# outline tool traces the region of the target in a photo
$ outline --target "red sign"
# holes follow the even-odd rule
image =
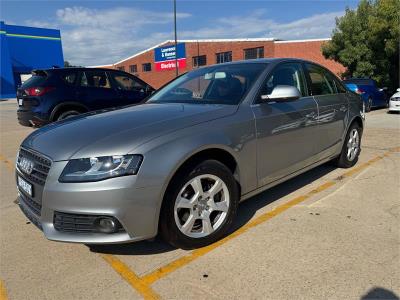
[[[156,71],[160,71],[173,70],[175,69],[175,60],[169,60],[167,61],[155,62],[155,65]],[[178,65],[178,69],[182,69],[186,68],[186,58],[182,58],[177,60]]]

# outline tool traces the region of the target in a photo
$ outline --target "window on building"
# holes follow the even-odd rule
[[[227,62],[231,62],[232,60],[232,51],[230,51],[226,52],[216,53],[216,62],[217,64]]]
[[[134,65],[130,65],[129,68],[130,73],[137,73],[137,65],[136,64]]]
[[[119,66],[117,69],[121,71],[125,71],[125,67],[123,66]]]
[[[203,66],[207,64],[206,57],[206,55],[202,55],[200,56],[194,56],[193,59],[193,67],[198,67]]]
[[[250,59],[255,59],[264,58],[264,47],[259,47],[255,48],[251,48],[242,50],[244,51],[244,58],[245,60]]]
[[[145,63],[143,64],[142,65],[142,71],[145,72],[150,72],[151,70],[151,63]]]

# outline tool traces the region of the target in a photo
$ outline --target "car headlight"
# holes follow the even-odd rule
[[[92,182],[120,176],[131,175],[137,174],[140,166],[143,159],[143,155],[124,155],[122,156],[112,156],[96,157],[77,159],[70,160],[65,167],[59,179],[59,182]]]

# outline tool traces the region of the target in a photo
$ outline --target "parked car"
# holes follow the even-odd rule
[[[382,88],[378,88],[375,80],[366,78],[351,78],[343,81],[348,88],[352,91],[360,95],[364,101],[366,110],[368,113],[372,108],[379,107],[386,107],[388,103],[387,98],[385,91],[388,89],[386,87]]]
[[[400,110],[400,88],[398,88],[396,93],[391,96],[389,103],[389,112],[397,111],[398,113]]]
[[[259,60],[220,64],[197,69],[182,75],[153,94],[145,104],[101,113],[83,115],[49,125],[30,134],[22,143],[17,159],[16,176],[19,193],[19,205],[29,219],[41,229],[49,240],[85,243],[117,243],[150,239],[160,233],[170,244],[184,248],[202,247],[219,239],[231,228],[239,202],[328,161],[333,161],[337,166],[347,168],[356,164],[360,151],[364,119],[361,98],[348,91],[330,71],[314,63],[295,59],[261,59]]]
[[[32,126],[39,127],[48,123],[68,118],[83,113],[95,110],[128,105],[141,102],[155,90],[152,87],[137,77],[133,75],[117,70],[94,68],[56,68],[45,70],[36,70],[32,72],[32,77],[25,82],[17,91],[18,109],[17,113],[19,124],[26,126]]]

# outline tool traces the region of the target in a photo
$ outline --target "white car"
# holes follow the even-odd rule
[[[390,98],[389,105],[389,112],[395,111],[399,112],[400,110],[400,88],[398,88],[396,93]]]

